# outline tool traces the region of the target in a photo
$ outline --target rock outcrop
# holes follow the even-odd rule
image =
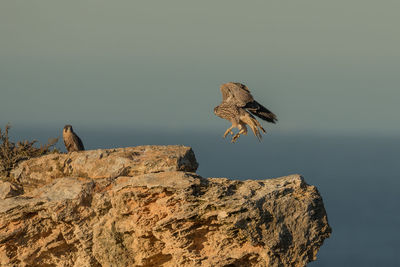
[[[27,192],[51,182],[54,178],[65,177],[85,177],[94,179],[109,178],[114,178],[120,176],[134,176],[147,173],[152,173],[174,171],[180,171],[195,172],[198,166],[193,152],[191,148],[182,146],[139,146],[126,148],[95,150],[77,153],[59,154],[52,154],[29,160],[23,162],[11,172],[11,176],[22,184],[26,193]]]
[[[275,179],[238,181],[224,178],[203,178],[194,173],[198,166],[191,148],[179,146],[148,146],[132,148],[75,152],[68,154],[49,155],[24,162],[12,172],[25,188],[25,194],[0,199],[0,266],[223,266],[304,266],[309,262],[316,259],[316,255],[325,238],[329,237],[331,230],[328,224],[322,200],[316,188],[305,183],[302,177],[295,175]]]

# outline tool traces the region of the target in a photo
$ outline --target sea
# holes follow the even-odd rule
[[[192,147],[199,163],[198,174],[204,177],[224,177],[243,180],[250,179],[268,179],[297,173],[302,175],[307,183],[316,186],[322,196],[332,230],[331,238],[326,239],[317,255],[317,260],[309,264],[310,267],[371,266],[400,267],[400,137],[394,136],[311,134],[295,134],[267,133],[261,143],[251,134],[241,137],[236,144],[231,144],[229,140],[221,138],[223,131],[196,131],[174,132],[161,129],[147,130],[122,130],[116,127],[105,130],[97,129],[82,129],[77,131],[88,149],[124,147],[142,145],[186,145]],[[30,129],[11,129],[11,136],[17,140],[26,138],[30,140],[35,139],[45,143],[48,138],[61,137],[60,130]],[[61,138],[57,146],[63,151],[63,144]]]

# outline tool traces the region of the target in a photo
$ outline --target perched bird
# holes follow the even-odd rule
[[[68,152],[78,151],[82,151],[85,150],[83,144],[81,140],[75,133],[71,125],[65,125],[63,129],[63,138],[65,146]]]
[[[255,100],[251,94],[249,89],[245,84],[229,82],[219,86],[222,94],[222,101],[220,105],[214,108],[214,113],[219,117],[227,120],[231,122],[232,126],[226,130],[223,136],[225,138],[229,132],[232,136],[232,142],[236,142],[242,133],[243,134],[247,135],[247,129],[246,124],[250,127],[256,137],[260,140],[262,138],[260,130],[265,133],[265,130],[253,115],[254,115],[264,120],[272,123],[276,123],[277,119],[275,114],[270,111]],[[238,128],[239,131],[235,136],[232,130],[234,128]]]

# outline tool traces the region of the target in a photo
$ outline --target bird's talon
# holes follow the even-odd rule
[[[240,134],[236,134],[235,137],[234,135],[231,141],[233,143],[235,143],[240,136]]]

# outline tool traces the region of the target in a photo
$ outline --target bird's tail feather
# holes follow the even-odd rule
[[[261,130],[264,133],[266,133],[265,129],[261,126],[261,125],[254,117],[249,114],[245,114],[247,115],[241,117],[241,120],[247,124],[251,129],[254,134],[258,139],[260,142],[262,138],[260,131]],[[260,128],[260,130],[258,129]]]
[[[245,108],[254,115],[264,120],[272,123],[276,123],[277,122],[277,118],[276,115],[266,108],[260,104],[256,101],[254,101],[249,103],[243,108]]]

